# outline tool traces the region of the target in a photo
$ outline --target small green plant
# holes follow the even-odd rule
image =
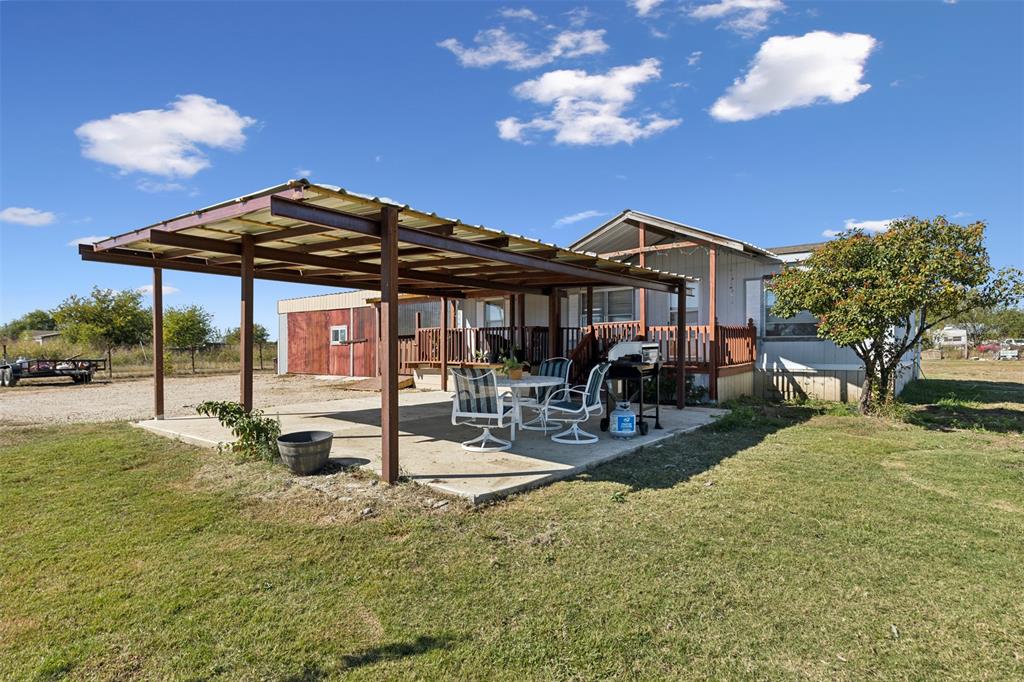
[[[279,420],[264,416],[263,412],[259,410],[246,411],[240,403],[229,401],[206,401],[196,406],[197,414],[216,417],[222,425],[230,429],[236,439],[229,448],[241,461],[258,460],[274,461],[278,458],[277,441],[281,431]]]
[[[517,371],[521,371],[523,367],[523,362],[516,358],[514,350],[510,356],[498,358],[501,363],[499,371],[503,374],[508,375]]]

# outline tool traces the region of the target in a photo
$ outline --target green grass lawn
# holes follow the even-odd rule
[[[946,379],[915,385],[905,419],[858,418],[820,405],[740,408],[727,422],[509,501],[472,511],[454,503],[438,509],[395,503],[369,518],[313,522],[303,509],[261,501],[248,486],[202,486],[196,478],[204,463],[223,456],[154,437],[122,424],[0,431],[0,678],[201,678],[290,679],[351,678],[564,679],[621,678],[1024,679],[1024,394],[1007,382]],[[1004,409],[994,421],[976,412]]]

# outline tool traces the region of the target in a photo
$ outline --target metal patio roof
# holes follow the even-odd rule
[[[500,292],[548,294],[551,289],[572,286],[624,285],[673,292],[689,278],[599,257],[594,253],[576,250],[414,209],[387,198],[355,193],[340,187],[300,180],[290,181],[81,247],[80,254],[84,260],[239,276],[243,236],[248,236],[255,247],[255,278],[350,288],[380,289],[380,214],[387,207],[399,209],[399,290],[406,293],[465,297]]]

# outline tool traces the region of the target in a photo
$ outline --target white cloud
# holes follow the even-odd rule
[[[629,143],[658,134],[681,123],[681,119],[667,119],[653,113],[638,117],[624,116],[626,107],[635,99],[637,88],[644,83],[660,78],[660,62],[656,59],[647,59],[636,65],[615,67],[603,74],[592,75],[582,70],[560,70],[548,72],[537,78],[520,83],[513,91],[519,98],[552,107],[550,113],[524,122],[513,116],[496,122],[501,139],[530,143],[533,133],[552,132],[556,143],[579,145],[609,145],[621,142]]]
[[[687,59],[688,66],[696,66],[701,59],[703,55],[703,51],[692,51]]]
[[[485,68],[498,64],[505,64],[509,69],[522,70],[543,66],[561,58],[571,58],[585,55],[603,53],[609,49],[604,40],[605,29],[590,29],[578,31],[563,31],[555,35],[548,47],[541,51],[534,51],[523,41],[501,28],[479,31],[474,38],[475,47],[464,47],[456,38],[449,38],[437,44],[455,54],[463,67]]]
[[[580,7],[576,7],[566,12],[564,16],[567,16],[570,26],[576,27],[580,27],[586,24],[591,19],[593,15],[589,8],[581,5]]]
[[[103,236],[94,235],[94,236],[79,237],[68,242],[67,246],[91,245],[109,238],[108,234]]]
[[[41,226],[50,224],[57,218],[53,212],[45,211],[29,207],[9,207],[0,211],[0,221],[30,226]]]
[[[500,16],[509,19],[520,19],[530,21],[538,21],[537,15],[532,10],[525,8],[514,9],[512,8],[502,8],[499,12]]]
[[[585,220],[606,215],[605,212],[594,210],[586,210],[577,213],[562,217],[557,220],[553,223],[552,227],[557,228],[576,223]]]
[[[951,215],[951,219],[963,219],[961,218],[970,217],[971,213],[963,211],[957,211]]]
[[[116,114],[108,118],[89,121],[83,124],[75,131],[82,144],[82,152],[85,157],[117,167],[122,173],[141,172],[168,177],[190,177],[211,164],[201,147],[237,150],[245,143],[244,129],[256,123],[255,119],[241,115],[233,109],[210,98],[195,94],[180,96],[167,108]]]
[[[711,108],[711,115],[721,121],[745,121],[788,109],[823,102],[846,103],[871,88],[862,81],[865,62],[878,43],[871,35],[849,33],[843,34],[815,31],[802,36],[776,36],[768,39],[761,46],[745,76],[736,80]]]
[[[637,16],[644,17],[648,16],[662,4],[663,0],[628,0],[629,5],[635,9]]]
[[[759,32],[765,29],[773,13],[784,10],[785,6],[781,0],[720,0],[712,3],[696,6],[689,11],[690,16],[699,20],[716,19],[722,19],[718,28],[724,28],[748,36]]]
[[[178,191],[183,191],[187,188],[183,184],[175,182],[163,182],[148,180],[141,180],[136,183],[136,188],[143,192],[152,193],[156,193]]]
[[[858,230],[872,234],[877,234],[886,231],[894,219],[874,220],[864,220],[848,219],[844,221],[844,228],[841,230],[826,230],[821,234],[826,237],[834,237],[850,230]]]
[[[136,288],[135,290],[147,296],[152,296],[154,289],[153,284],[148,284]],[[176,293],[180,291],[178,288],[167,285],[162,285],[162,293],[165,295]]]
[[[302,178],[307,178],[313,176],[313,171],[309,169],[296,168],[296,173]]]

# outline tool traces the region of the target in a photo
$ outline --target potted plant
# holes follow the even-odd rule
[[[514,353],[510,356],[501,358],[501,362],[502,364],[500,370],[502,373],[507,375],[510,380],[515,380],[522,379],[523,375],[523,363],[517,359]]]

